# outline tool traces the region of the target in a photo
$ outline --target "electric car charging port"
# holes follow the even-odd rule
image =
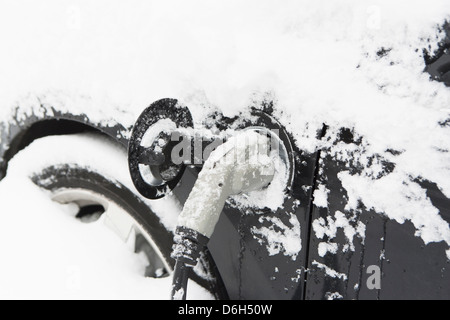
[[[291,189],[295,168],[291,143],[284,129],[272,118],[264,112],[254,110],[250,121],[240,121],[236,127],[230,122],[226,133],[220,132],[212,133],[206,129],[196,130],[193,126],[193,120],[187,108],[179,105],[176,100],[164,99],[154,103],[141,114],[134,127],[129,148],[129,165],[134,184],[140,193],[150,199],[160,198],[175,188],[181,179],[186,166],[197,167],[201,170],[179,217],[174,239],[175,244],[172,256],[176,261],[171,299],[182,299],[186,298],[187,282],[191,270],[197,263],[199,255],[204,249],[213,233],[226,202],[232,197],[241,202],[264,210],[271,207],[273,200],[266,196],[258,197],[257,192],[266,192],[271,188],[287,195]],[[261,203],[252,202],[252,197],[266,200]]]

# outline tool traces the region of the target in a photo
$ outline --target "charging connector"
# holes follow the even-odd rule
[[[176,263],[173,280],[172,299],[186,299],[187,283],[190,271],[196,264],[201,252],[206,245],[213,232],[228,197],[239,194],[258,190],[268,186],[271,182],[275,174],[275,166],[270,156],[271,143],[269,136],[253,130],[247,130],[236,135],[213,151],[205,163],[178,219],[178,225],[176,230],[174,250],[172,257],[176,259]]]

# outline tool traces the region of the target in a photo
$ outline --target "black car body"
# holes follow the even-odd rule
[[[356,173],[360,168],[357,161],[350,163],[338,160],[326,148],[313,153],[306,153],[294,145],[292,150],[295,167],[293,187],[282,208],[275,212],[266,212],[264,216],[251,212],[244,213],[230,202],[225,208],[208,247],[214,262],[212,267],[218,271],[222,288],[219,298],[242,299],[422,299],[450,299],[450,261],[446,253],[449,249],[445,242],[430,243],[426,245],[415,233],[415,226],[409,221],[400,223],[361,204],[358,214],[345,210],[349,197],[337,176],[344,168]],[[86,132],[93,132],[107,136],[116,142],[118,148],[127,148],[133,124],[129,122],[124,123],[118,118],[99,120],[87,111],[79,114],[68,111],[57,104],[57,100],[44,96],[31,99],[31,109],[18,105],[13,115],[0,126],[0,178],[6,176],[8,163],[17,153],[38,138],[50,135],[59,135]],[[429,52],[424,66],[434,79],[442,81],[449,85],[450,63],[449,42],[443,42],[438,52]],[[353,233],[350,239],[344,228],[338,228],[331,242],[341,247],[348,246],[346,250],[339,250],[333,254],[322,254],[318,249],[321,243],[328,241],[326,233],[319,238],[315,228],[327,227],[327,221],[337,221],[341,216],[346,218]],[[427,195],[444,220],[450,224],[450,201],[432,181],[417,179],[416,182],[426,189]],[[364,147],[364,138],[351,128],[342,128],[337,136],[328,137],[327,125],[325,120],[323,129],[317,133],[319,139],[326,138],[335,139],[334,144],[343,143],[355,149]],[[281,240],[268,249],[269,244],[263,234],[255,231],[264,229],[279,235],[280,240],[289,230],[301,239],[301,247],[293,254],[287,253]],[[188,167],[180,184],[172,191],[181,203],[185,202],[199,172],[199,167]],[[314,191],[324,184],[328,190],[328,208],[314,204]],[[381,165],[380,176],[389,175],[396,166],[388,160],[375,156],[370,160]],[[260,112],[272,117],[273,110],[269,101],[263,106],[259,106]],[[215,113],[206,122],[213,122],[224,117]],[[358,230],[362,223],[366,227],[362,237]],[[449,119],[439,125],[446,127],[450,126]],[[394,156],[398,151],[392,150]]]

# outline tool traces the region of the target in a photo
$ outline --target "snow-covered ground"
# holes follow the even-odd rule
[[[450,229],[415,179],[420,178],[434,182],[445,196],[450,197],[450,126],[441,124],[450,119],[450,90],[440,83],[430,81],[424,70],[423,48],[433,51],[443,35],[437,27],[450,17],[449,0],[418,1],[362,0],[283,0],[212,1],[206,0],[129,1],[107,0],[90,1],[84,0],[0,0],[0,119],[8,119],[17,105],[25,112],[41,112],[40,104],[91,115],[93,122],[114,119],[130,126],[143,109],[158,98],[175,97],[190,107],[196,122],[200,122],[210,111],[219,110],[229,117],[266,98],[273,99],[276,117],[293,134],[300,149],[311,151],[323,149],[337,159],[358,162],[364,169],[354,176],[344,169],[338,176],[350,197],[346,209],[358,215],[358,202],[399,222],[412,221],[424,243],[445,241],[450,247]],[[355,129],[355,134],[364,138],[363,146],[333,144],[342,126]],[[375,179],[382,170],[381,163],[368,161],[373,155],[396,165],[394,171]],[[318,206],[327,206],[327,186],[320,186],[316,198]],[[329,127],[327,138],[318,141],[315,134],[325,121]],[[20,186],[19,179],[10,178],[1,184],[2,192],[12,192],[8,184]],[[15,203],[1,193],[7,203],[1,213],[17,212]]]
[[[0,268],[0,299],[84,299],[114,299],[121,298],[154,299],[169,298],[170,278],[158,280],[146,279],[142,277],[145,266],[145,260],[131,251],[119,238],[99,221],[89,224],[85,224],[74,218],[74,211],[72,207],[55,204],[30,182],[27,176],[12,175],[0,184],[2,198],[2,208],[8,208],[0,211],[0,241],[2,245],[2,262]]]

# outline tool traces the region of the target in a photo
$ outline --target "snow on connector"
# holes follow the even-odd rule
[[[275,174],[275,165],[270,156],[269,139],[268,137],[253,130],[246,130],[233,137],[213,151],[204,165],[179,217],[175,240],[173,256],[176,261],[172,292],[172,299],[184,299],[186,294],[187,274],[191,267],[195,266],[200,251],[211,236],[217,223],[226,201],[230,196],[242,193],[247,193],[265,188],[272,182]]]
[[[206,162],[190,195],[179,218],[179,225],[196,230],[207,237],[211,236],[226,200],[229,196],[257,190],[267,186],[273,179],[275,172],[275,168],[267,149],[269,141],[267,137],[252,131],[246,131],[230,139],[214,151]]]

